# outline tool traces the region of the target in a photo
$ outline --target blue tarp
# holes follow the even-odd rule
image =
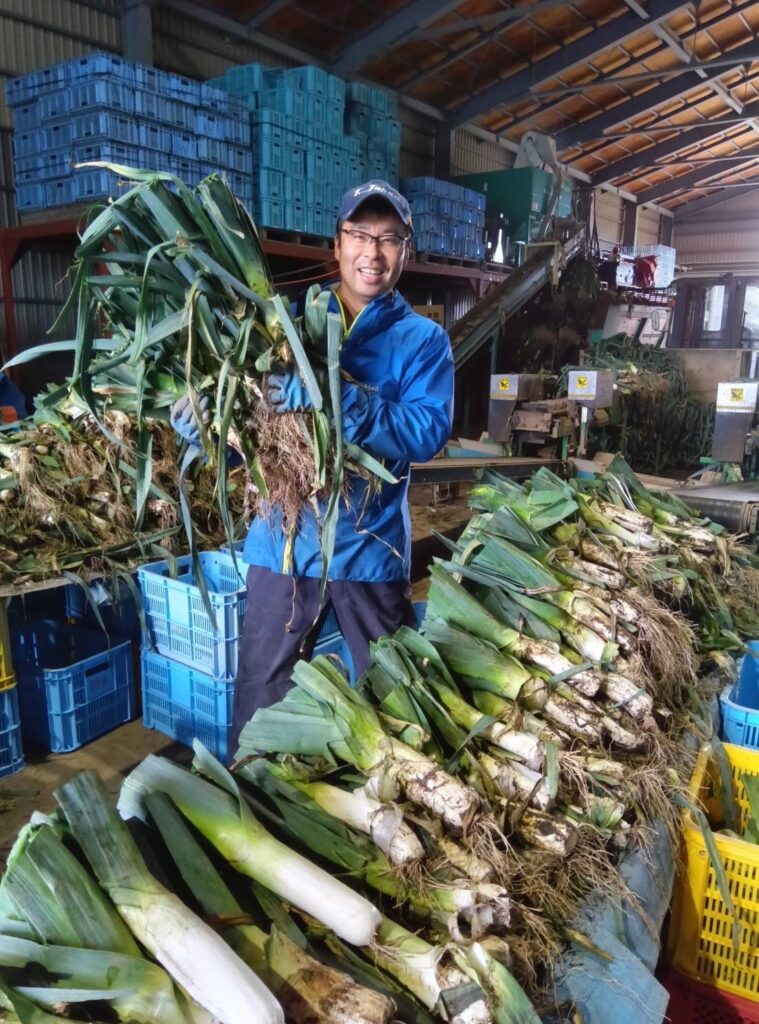
[[[671,842],[664,826],[653,828],[653,840],[649,850],[627,854],[620,866],[620,871],[628,886],[638,897],[641,913],[627,904],[620,905],[596,896],[587,899],[573,926],[605,955],[601,955],[576,944],[562,956],[555,973],[555,999],[557,1007],[574,1005],[584,1024],[661,1024],[668,1004],[668,993],[652,975],[659,956],[661,926],[670,901],[674,875],[674,861]],[[563,1020],[560,1011],[545,1018],[546,1023]]]

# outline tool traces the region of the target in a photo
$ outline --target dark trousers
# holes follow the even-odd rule
[[[297,660],[310,659],[321,627],[331,606],[351,653],[357,678],[369,666],[369,643],[381,636],[392,634],[402,625],[417,626],[410,598],[410,585],[404,581],[381,583],[346,581],[328,581],[324,605],[320,607],[318,579],[281,575],[259,566],[250,566],[247,573],[247,606],[239,646],[238,669],[234,692],[232,733],[229,749],[234,756],[240,732],[257,708],[269,706],[281,700],[291,687],[291,674]]]

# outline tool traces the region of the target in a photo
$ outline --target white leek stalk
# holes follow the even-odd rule
[[[71,780],[53,794],[65,815],[72,833],[84,852],[98,879],[134,935],[196,1001],[224,1024],[250,1024],[251,1018],[263,1024],[284,1024],[284,1015],[278,1002],[256,975],[226,944],[223,939],[151,876],[127,828],[112,808],[103,783],[94,772],[86,771]]]
[[[238,872],[257,881],[283,899],[319,920],[347,942],[357,945],[368,945],[372,940],[381,917],[378,911],[362,896],[272,836],[256,818],[245,802],[241,800],[234,780],[215,762],[232,792],[226,792],[164,759],[150,755],[126,778],[118,805],[123,817],[145,817],[143,800],[149,793],[165,792],[182,813],[215,847]],[[201,748],[196,740],[196,753]]]

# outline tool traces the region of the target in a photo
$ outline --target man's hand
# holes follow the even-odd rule
[[[286,368],[278,372],[270,373],[267,379],[267,400],[270,407],[276,414],[304,411],[312,408],[312,402],[307,389],[296,369],[292,368]]]
[[[200,428],[191,403],[189,394],[186,394],[171,406],[170,415],[170,422],[174,430],[184,439],[193,445],[200,446]],[[211,420],[210,401],[208,395],[200,395],[197,404],[199,408],[203,425],[207,427]]]

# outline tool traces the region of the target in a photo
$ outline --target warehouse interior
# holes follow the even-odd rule
[[[759,104],[759,6],[747,0],[328,0],[0,0],[0,1020],[9,1024],[259,1024],[759,1024]]]

